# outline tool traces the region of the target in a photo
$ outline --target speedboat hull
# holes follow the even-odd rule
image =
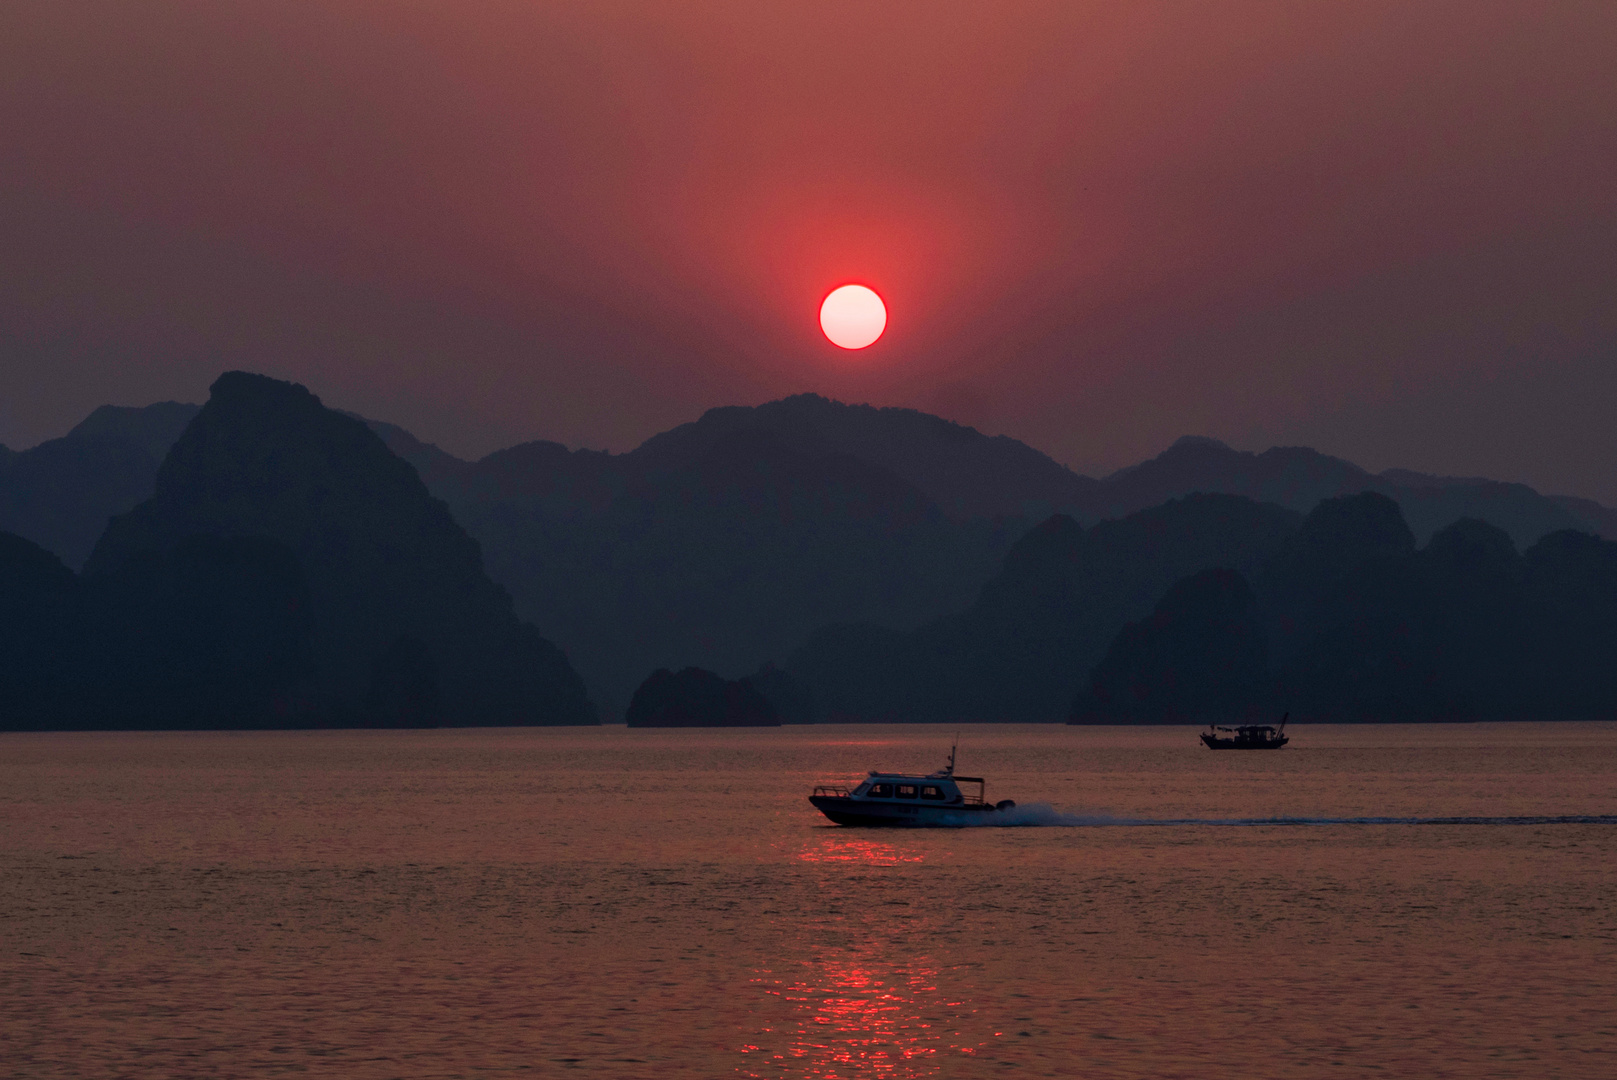
[[[856,799],[851,797],[814,795],[809,797],[810,803],[836,825],[883,827],[923,827],[956,828],[982,823],[987,817],[1004,811],[995,805],[977,804],[933,805]]]

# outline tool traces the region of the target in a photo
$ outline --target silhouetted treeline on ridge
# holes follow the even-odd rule
[[[66,437],[21,453],[0,450],[0,526],[23,534],[0,543],[0,726],[250,726],[595,723],[591,696],[617,716],[652,670],[739,674],[783,720],[1160,721],[1274,714],[1364,720],[1518,715],[1617,716],[1610,676],[1617,640],[1610,576],[1612,511],[1584,500],[1548,498],[1519,485],[1364,470],[1300,447],[1244,455],[1210,439],[1183,439],[1158,457],[1100,481],[1076,475],[1028,446],[910,410],[848,406],[806,394],[755,408],[716,409],[623,455],[531,443],[465,463],[393,426],[332,412],[300,387],[234,372],[219,379],[209,405],[100,410]],[[115,517],[87,559],[89,523]]]

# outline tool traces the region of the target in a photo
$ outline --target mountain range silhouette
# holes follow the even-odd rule
[[[582,683],[559,650],[514,614],[508,594],[485,575],[478,546],[428,492],[415,472],[362,423],[330,410],[302,387],[236,371],[223,375],[162,460],[150,497],[111,519],[78,576],[19,537],[0,550],[0,583],[31,599],[22,612],[5,611],[5,640],[19,644],[0,664],[17,697],[0,703],[5,726],[169,727],[589,723],[597,720]],[[23,661],[40,638],[29,623],[44,623],[60,643],[37,678]]]
[[[1604,719],[1617,711],[1617,545],[1570,529],[1549,534],[1520,554],[1506,531],[1477,519],[1462,519],[1441,530],[1419,550],[1397,504],[1376,492],[1327,499],[1256,573],[1211,568],[1177,583],[1144,618],[1126,624],[1074,702],[1073,723],[1243,721],[1288,711],[1294,719],[1316,721],[1530,719]]]
[[[528,442],[468,463],[416,438],[402,428],[325,409],[307,390],[249,374],[223,376],[208,404],[100,409],[61,440],[0,454],[0,571],[32,598],[0,613],[12,645],[7,671],[72,629],[55,626],[51,588],[75,594],[84,625],[114,621],[111,582],[147,561],[143,588],[174,595],[187,572],[264,603],[268,583],[313,605],[306,627],[265,621],[232,632],[281,658],[242,686],[269,686],[246,704],[187,707],[195,717],[236,711],[265,720],[271,698],[306,723],[592,722],[596,706],[618,716],[652,670],[701,668],[752,683],[788,719],[1060,720],[1072,715],[1135,721],[1266,709],[1341,682],[1308,707],[1320,715],[1376,719],[1373,695],[1349,708],[1344,681],[1321,642],[1342,631],[1346,581],[1369,561],[1442,566],[1455,522],[1470,519],[1491,529],[1528,574],[1535,611],[1556,610],[1593,639],[1557,637],[1574,654],[1606,655],[1605,556],[1617,511],[1519,485],[1391,470],[1378,475],[1303,447],[1251,454],[1199,437],[1101,480],[1075,474],[1027,445],[911,410],[843,404],[812,395],[711,411],[620,455]],[[1445,691],[1400,691],[1398,715],[1455,717],[1491,698],[1462,665],[1427,671]],[[1244,656],[1246,676],[1163,709],[1143,705],[1138,690],[1214,658]],[[102,671],[98,723],[162,695]],[[1252,653],[1214,649],[1210,627],[1255,626],[1262,663]],[[1459,604],[1469,594],[1435,585],[1428,569],[1405,583],[1425,604]],[[199,538],[264,542],[278,548],[209,550]],[[1394,663],[1359,631],[1357,653],[1363,663]],[[62,718],[78,699],[59,693],[40,715]],[[1339,511],[1368,491],[1381,500],[1373,511]],[[1589,579],[1591,589],[1556,593],[1552,581]],[[1598,712],[1601,691],[1573,698]]]

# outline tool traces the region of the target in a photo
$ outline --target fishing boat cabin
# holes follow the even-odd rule
[[[1290,740],[1284,733],[1285,722],[1290,717],[1288,712],[1278,725],[1245,725],[1223,726],[1210,724],[1208,731],[1200,735],[1201,741],[1211,749],[1277,749],[1287,744]]]

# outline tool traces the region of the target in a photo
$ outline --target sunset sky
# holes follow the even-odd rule
[[[465,457],[535,437],[620,451],[707,408],[813,391],[844,400],[913,406],[1026,441],[1083,472],[1105,473],[1197,432],[1249,449],[1304,443],[1366,465],[1503,478],[1617,503],[1617,3],[1436,3],[732,2],[227,2],[15,0],[0,7],[0,441],[16,449],[63,433],[97,404],[201,399],[220,370],[242,367],[302,382],[333,404],[399,423]],[[867,283],[887,301],[887,331],[868,350],[839,350],[819,330],[820,301],[845,282]]]

